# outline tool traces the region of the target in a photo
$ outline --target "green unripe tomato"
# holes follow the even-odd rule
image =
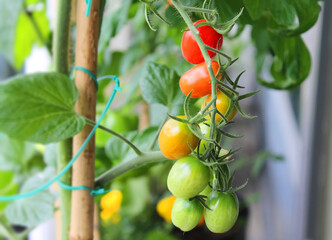
[[[208,167],[204,165],[201,161],[194,156],[187,156],[178,160],[173,166],[170,171],[168,176],[167,183],[168,188],[172,193],[175,196],[179,198],[190,198],[195,196],[199,194],[207,185],[209,181],[210,175],[210,171]]]
[[[212,210],[206,209],[204,214],[205,220],[206,225],[211,232],[218,233],[222,233],[226,232],[231,229],[234,225],[238,217],[239,211],[239,205],[237,197],[235,193],[228,193],[212,192],[207,196],[206,205]]]
[[[192,230],[199,222],[202,217],[204,209],[204,208],[200,202],[196,199],[194,199],[190,201],[186,199],[178,198],[177,198],[174,203],[171,214],[171,219],[173,224],[177,227],[186,232]]]

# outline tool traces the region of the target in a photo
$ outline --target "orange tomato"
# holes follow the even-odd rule
[[[160,149],[164,156],[170,159],[178,159],[187,155],[191,153],[191,149],[190,149],[189,145],[194,149],[198,146],[199,138],[192,133],[187,124],[177,121],[173,119],[169,119],[164,125],[161,130],[158,141]],[[178,116],[181,118],[186,118],[183,116]]]
[[[165,198],[164,198],[158,202],[157,206],[156,208],[159,215],[168,222],[171,222],[171,214],[172,208],[176,199],[176,197],[174,196],[170,196]]]

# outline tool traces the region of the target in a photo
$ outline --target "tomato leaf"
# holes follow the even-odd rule
[[[81,131],[85,125],[85,121],[83,117],[77,114],[74,110],[74,104],[78,97],[78,93],[73,82],[66,76],[59,73],[41,73],[37,74],[33,74],[17,76],[5,82],[0,84],[0,131],[8,135],[9,137],[36,142],[45,143],[60,141],[76,134]]]
[[[169,111],[179,102],[183,103],[184,96],[181,91],[179,85],[179,80],[180,78],[177,73],[173,70],[165,66],[155,63],[151,62],[146,65],[140,81],[140,86],[144,100],[150,104],[157,103],[161,104],[168,107]]]
[[[258,82],[264,86],[271,88],[278,89],[288,89],[293,88],[298,86],[306,79],[309,74],[311,65],[311,59],[310,54],[305,44],[300,36],[294,37],[279,37],[274,35],[269,38],[273,53],[274,56],[272,65],[271,66],[271,73],[274,79],[273,81],[267,81],[258,76]]]

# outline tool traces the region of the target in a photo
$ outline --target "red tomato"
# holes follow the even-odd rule
[[[198,144],[199,138],[192,133],[187,124],[177,121],[173,119],[169,119],[164,125],[161,130],[158,140],[160,149],[164,156],[170,159],[177,159],[185,156],[191,153],[191,148],[190,150],[189,144],[194,150]],[[180,118],[184,118],[184,116],[179,116]]]
[[[198,65],[197,65],[186,72],[184,73],[180,79],[179,84],[182,92],[186,95],[187,95],[193,90],[192,94],[191,95],[192,98],[199,98],[207,95],[211,93],[211,80],[206,63],[204,62]],[[217,74],[219,67],[219,63],[216,61],[212,61],[212,67],[214,74]]]
[[[203,56],[199,47],[191,31],[185,31],[182,38],[181,47],[182,53],[185,59],[189,62],[193,64],[198,64],[203,62],[204,60]],[[215,31],[212,27],[208,26],[202,26],[197,28],[198,32],[199,30],[199,35],[204,43],[210,47],[220,49],[222,45],[223,41],[223,35]],[[208,50],[208,53],[211,59],[212,58],[216,55],[216,53]],[[201,22],[206,22],[205,18],[202,20],[197,21],[193,24],[195,25]],[[219,41],[218,48],[217,46],[218,40]]]

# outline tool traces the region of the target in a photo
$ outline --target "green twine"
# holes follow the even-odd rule
[[[86,0],[87,8],[86,9],[85,16],[88,17],[89,17],[90,10],[91,8],[92,0]]]
[[[93,80],[95,84],[97,91],[98,89],[98,81],[95,75],[89,70],[85,68],[78,66],[74,66],[71,71],[70,74],[70,78],[73,78],[72,74],[75,69],[83,71],[89,75]]]
[[[70,169],[79,156],[83,151],[86,146],[91,139],[95,132],[99,126],[102,120],[105,116],[115,96],[117,91],[121,91],[120,84],[118,77],[114,75],[105,76],[98,79],[101,80],[107,78],[113,79],[117,84],[113,87],[113,91],[107,103],[105,108],[96,124],[84,142],[78,151],[68,164],[66,165],[64,169],[59,172],[56,176],[43,185],[36,189],[25,193],[9,196],[0,196],[0,202],[11,201],[20,199],[30,197],[37,194],[46,189],[55,182],[57,181],[60,186],[66,189],[71,190],[81,190],[83,189],[90,190],[92,196],[96,196],[108,192],[108,189],[107,191],[100,187],[95,188],[97,189],[92,189],[88,187],[84,186],[69,186],[61,183],[59,179]],[[83,68],[77,68],[87,72],[89,71]]]

